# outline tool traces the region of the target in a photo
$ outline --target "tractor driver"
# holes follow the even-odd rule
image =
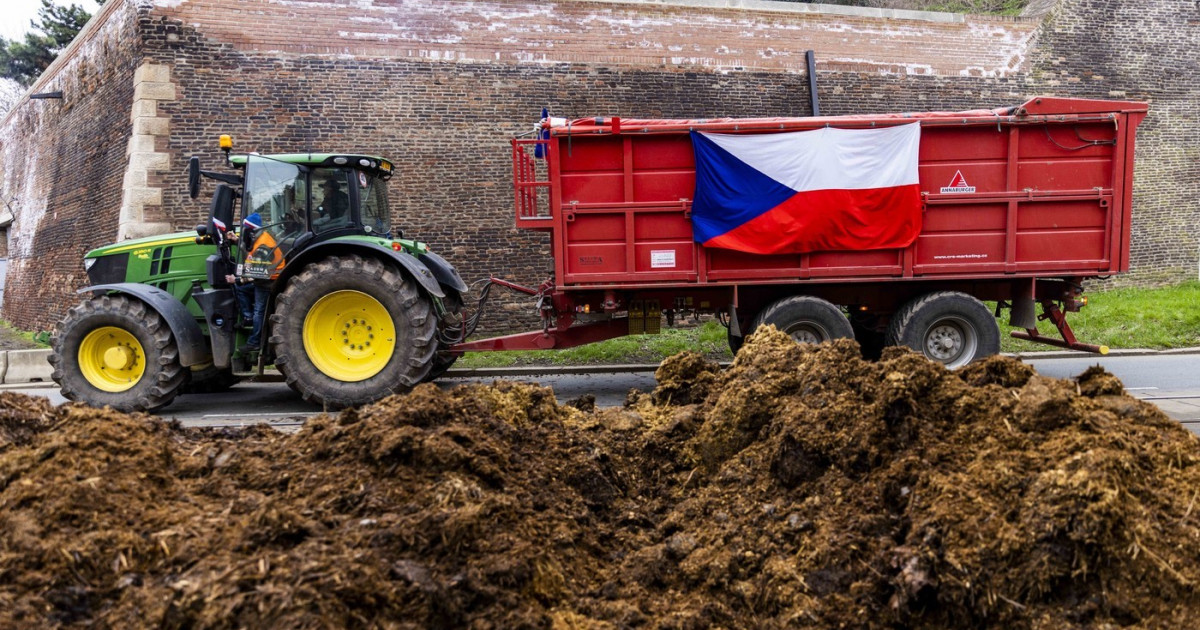
[[[317,208],[318,217],[313,222],[314,226],[319,227],[334,223],[342,222],[346,220],[349,208],[349,202],[347,193],[341,189],[341,183],[338,178],[338,173],[334,172],[321,185],[323,196],[321,204]]]
[[[266,304],[269,298],[272,280],[283,266],[283,257],[268,230],[263,229],[261,216],[257,212],[251,214],[244,219],[240,234],[231,235],[231,241],[252,244],[246,249],[247,254],[244,264],[246,269],[256,268],[256,271],[245,277],[226,276],[226,280],[235,286],[235,293],[244,321],[251,324],[251,332],[245,345],[240,349],[243,353],[258,352],[261,345],[261,338],[266,309]],[[271,279],[264,279],[263,275],[273,272]],[[270,269],[270,263],[274,263],[274,270]]]
[[[284,206],[283,216],[284,234],[301,232],[304,228],[305,203],[299,192],[299,187],[292,185],[285,186],[285,193],[283,198]]]

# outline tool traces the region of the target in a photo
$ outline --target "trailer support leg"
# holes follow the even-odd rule
[[[1062,340],[1040,335],[1036,328],[1028,328],[1024,331],[1014,331],[1010,333],[1012,337],[1053,346],[1107,355],[1110,349],[1106,346],[1082,343],[1077,340],[1063,313],[1056,302],[1047,300],[1042,302],[1043,315],[1037,316],[1039,320],[1049,319],[1056,327],[1062,337]]]

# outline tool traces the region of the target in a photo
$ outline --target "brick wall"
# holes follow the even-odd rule
[[[1031,89],[1065,95],[1150,101],[1150,114],[1139,130],[1135,178],[1131,248],[1131,273],[1113,280],[1114,285],[1152,285],[1197,278],[1200,261],[1200,144],[1196,140],[1200,111],[1200,3],[1186,0],[1062,0],[1050,12],[1037,37],[1027,81]]]
[[[279,57],[301,54],[441,62],[547,66],[566,64],[652,68],[666,70],[805,72],[804,50],[820,50],[824,67],[910,75],[999,76],[1017,71],[1039,22],[1032,20],[909,11],[890,11],[795,3],[741,1],[724,6],[704,0],[665,2],[537,2],[526,0],[476,1],[376,0],[372,2],[330,3],[324,0],[294,0],[284,3],[231,0],[205,0],[201,2],[159,2],[154,14],[198,28],[205,36],[251,54]]]
[[[10,264],[2,317],[25,330],[49,330],[76,298],[74,291],[85,284],[82,256],[91,247],[115,237],[123,194],[123,181],[131,123],[132,78],[139,44],[132,6],[114,0],[101,9],[103,19],[89,26],[66,53],[32,86],[31,93],[63,91],[63,100],[21,100],[0,122],[0,195],[13,203],[15,221],[0,234],[7,237]]]
[[[713,2],[429,2],[382,0],[355,3],[194,0],[190,2],[128,0],[108,19],[135,25],[141,40],[121,85],[108,88],[126,98],[119,132],[127,134],[135,66],[168,67],[175,98],[156,101],[155,114],[170,129],[154,149],[167,155],[171,168],[149,174],[146,184],[162,191],[154,219],[187,230],[203,217],[206,205],[185,195],[183,164],[194,153],[212,167],[218,163],[217,134],[233,134],[238,151],[357,150],[393,157],[400,167],[391,185],[394,214],[408,235],[427,240],[460,268],[468,281],[498,273],[521,283],[538,283],[550,266],[545,238],[512,228],[508,138],[528,128],[544,104],[559,115],[615,114],[624,116],[801,115],[809,113],[803,50],[817,50],[822,112],[831,114],[987,107],[1017,103],[1035,93],[1151,99],[1153,112],[1139,146],[1133,271],[1124,282],[1145,284],[1196,277],[1196,152],[1183,141],[1197,104],[1195,62],[1185,58],[1189,42],[1196,42],[1194,6],[1173,0],[1064,0],[1039,4],[1044,15],[1014,19],[906,12],[888,13],[792,3],[741,1],[745,9],[715,7]],[[63,198],[54,204],[64,215],[81,216],[91,210],[92,229],[73,234],[70,265],[78,266],[78,252],[115,238],[121,183],[119,174],[102,206]],[[55,300],[45,291],[42,313],[5,309],[5,316],[26,328],[46,327],[74,298]],[[520,300],[501,303],[511,316],[493,322],[493,328],[525,325],[529,304]],[[21,275],[27,293],[42,277]]]
[[[628,116],[797,115],[809,113],[803,50],[822,46],[822,68],[830,77],[824,107],[834,113],[993,105],[996,90],[1009,85],[1039,22],[1035,20],[988,19],[942,14],[913,14],[913,19],[881,21],[873,16],[812,13],[809,6],[768,3],[772,11],[582,2],[543,3],[377,2],[358,7],[320,5],[320,13],[303,11],[304,4],[207,2],[158,7],[140,17],[147,59],[172,66],[179,97],[158,110],[172,120],[171,149],[182,160],[197,151],[211,164],[219,159],[214,140],[219,133],[233,134],[239,150],[294,151],[311,147],[379,153],[396,159],[400,172],[392,181],[393,207],[406,233],[427,241],[456,264],[468,282],[494,274],[537,285],[551,270],[546,237],[513,229],[508,138],[529,128],[543,105],[562,115],[616,114]],[[164,202],[180,228],[192,225],[203,206],[185,198],[182,172],[165,177]],[[529,326],[532,309],[527,299],[498,292],[504,317],[488,317],[485,328]]]

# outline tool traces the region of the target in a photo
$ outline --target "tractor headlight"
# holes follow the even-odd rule
[[[89,271],[97,261],[97,258],[85,258],[84,263],[85,271]]]

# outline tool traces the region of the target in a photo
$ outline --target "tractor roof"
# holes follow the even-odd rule
[[[377,172],[386,178],[391,176],[393,172],[393,165],[391,161],[381,157],[355,154],[325,153],[293,153],[289,154],[251,154],[274,160],[311,167],[321,166],[328,167],[350,167]],[[248,158],[246,154],[230,155],[230,162],[235,166],[244,167]]]

